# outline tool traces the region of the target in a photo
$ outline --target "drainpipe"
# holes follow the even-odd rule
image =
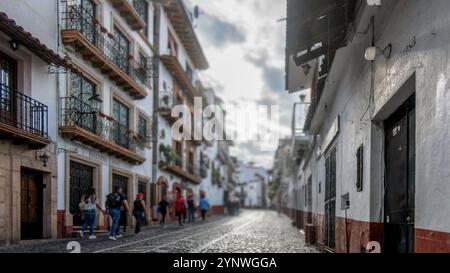
[[[153,112],[152,141],[153,145],[152,156],[152,180],[155,184],[157,180],[158,160],[158,138],[159,126],[158,122],[159,116],[159,85],[160,55],[159,57],[160,51],[159,47],[160,41],[160,35],[161,13],[161,6],[158,2],[154,1],[153,4],[155,14],[154,17],[154,36],[153,43],[154,47],[153,58],[153,67],[154,71],[153,86]]]

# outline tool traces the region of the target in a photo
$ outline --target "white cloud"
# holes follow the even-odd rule
[[[282,137],[290,134],[292,103],[295,99],[284,91],[284,58],[285,36],[285,22],[276,22],[286,16],[286,1],[275,0],[191,0],[192,4],[200,7],[201,13],[197,23],[197,31],[210,64],[210,69],[204,72],[204,78],[214,80],[213,85],[218,85],[222,87],[219,93],[225,104],[237,104],[241,106],[264,103],[275,103],[280,105],[280,127]],[[237,142],[232,150],[233,154],[245,161],[252,161],[259,165],[271,168],[273,159],[273,153],[262,152],[255,148],[257,144]],[[216,29],[219,33],[210,34]],[[227,37],[219,36],[222,34]]]

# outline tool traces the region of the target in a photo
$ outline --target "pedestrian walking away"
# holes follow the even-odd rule
[[[209,209],[209,202],[205,195],[203,194],[201,197],[199,205],[201,212],[203,222],[204,221],[206,221],[206,215]]]
[[[96,211],[97,207],[103,214],[107,213],[99,206],[94,188],[90,187],[81,198],[79,205],[79,207],[82,212],[83,218],[83,222],[82,227],[80,233],[82,239],[88,225],[89,227],[89,240],[96,239],[96,237],[94,234],[94,228],[96,216]]]
[[[165,195],[159,203],[158,206],[158,211],[161,215],[161,223],[160,221],[161,226],[165,227],[167,211],[169,204]]]
[[[186,207],[185,200],[182,195],[180,189],[177,189],[176,198],[175,209],[178,220],[180,226],[184,226],[184,223],[186,219]]]
[[[149,215],[146,209],[146,204],[144,200],[145,195],[141,193],[137,194],[136,199],[133,204],[133,214],[136,219],[135,232],[136,235],[140,233],[141,231],[141,227],[144,223],[145,215]]]
[[[189,223],[193,223],[195,220],[195,212],[196,210],[194,196],[191,194],[188,198],[187,204],[188,206],[188,219]]]
[[[130,212],[129,211],[126,207],[122,205],[120,209],[120,215],[119,226],[119,230],[118,228],[119,233],[118,236],[120,233],[120,227],[123,227],[123,233],[126,233],[127,228],[128,224],[128,216]],[[122,193],[124,197],[125,200],[127,200],[127,196],[126,195]]]
[[[106,207],[108,210],[110,217],[111,215],[112,222],[109,239],[112,240],[116,240],[121,237],[122,237],[119,232],[119,224],[121,213],[121,207],[124,206],[128,212],[128,204],[126,199],[123,193],[123,189],[120,187],[116,187],[114,192],[108,195],[106,199]]]

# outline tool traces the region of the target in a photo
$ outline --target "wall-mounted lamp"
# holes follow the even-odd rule
[[[365,59],[368,61],[375,61],[376,57],[380,55],[383,55],[386,59],[390,59],[392,52],[392,44],[388,44],[384,49],[381,49],[378,47],[373,46],[368,48],[367,49],[365,53]]]
[[[20,45],[20,44],[17,40],[13,39],[9,42],[11,48],[15,51],[17,51],[19,49]]]
[[[43,151],[45,152],[40,152],[39,158],[42,163],[43,163],[43,167],[47,167],[48,159],[49,161],[49,155],[48,157],[47,152]]]
[[[308,75],[312,67],[307,63],[302,66],[305,76],[309,76]]]

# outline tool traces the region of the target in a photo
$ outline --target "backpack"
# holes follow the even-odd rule
[[[105,206],[107,210],[113,207],[117,207],[118,205],[117,199],[118,195],[117,193],[112,193],[106,196]]]

